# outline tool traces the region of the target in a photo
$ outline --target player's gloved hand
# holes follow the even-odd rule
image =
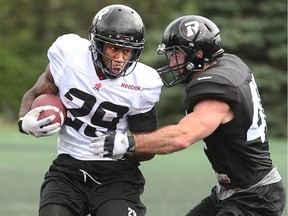
[[[119,159],[123,158],[124,154],[128,152],[132,152],[135,151],[135,141],[133,137],[134,136],[128,136],[119,132],[113,131],[108,132],[106,133],[102,133],[98,131],[96,131],[96,133],[97,137],[93,139],[89,147],[93,149],[95,154],[101,157],[109,157],[113,159]]]
[[[38,117],[42,111],[51,109],[51,106],[46,105],[48,106],[43,106],[37,107],[31,110],[23,117],[19,118],[18,122],[19,130],[19,131],[23,133],[30,134],[36,137],[47,136],[53,135],[54,134],[58,132],[61,128],[59,123],[56,123],[49,125],[50,121],[51,123],[55,118],[56,116],[54,115],[38,120]]]

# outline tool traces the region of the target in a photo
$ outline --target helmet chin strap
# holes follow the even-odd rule
[[[194,70],[196,72],[203,69],[205,65],[205,61],[204,58],[196,58],[192,61],[194,62],[187,62],[185,68],[187,71],[187,73],[191,73],[192,72],[193,74]]]
[[[94,65],[96,72],[97,75],[100,80],[103,80],[107,78],[104,74],[99,66],[94,63]]]
[[[191,62],[187,62],[185,68],[186,72],[185,79],[184,77],[182,83],[187,84],[195,74],[199,74],[199,72],[203,72],[202,71],[205,66],[205,62],[204,58],[195,58],[193,59],[193,63]]]
[[[187,62],[185,66],[184,67],[185,73],[181,75],[180,76],[182,80],[180,83],[185,84],[187,84],[190,80],[191,75],[192,75],[195,70],[195,65],[191,62]]]
[[[197,71],[202,70],[204,68],[205,64],[205,59],[203,58],[194,58],[193,61],[195,67],[194,70]]]

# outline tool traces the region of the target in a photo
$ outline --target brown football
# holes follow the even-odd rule
[[[45,118],[52,115],[55,115],[56,117],[53,121],[48,124],[52,124],[58,122],[59,122],[62,127],[65,122],[66,118],[66,113],[67,113],[66,109],[63,104],[61,100],[58,96],[51,94],[42,94],[35,99],[31,107],[31,109],[41,106],[51,105],[50,106],[52,107],[45,110],[43,110],[40,114],[38,118],[38,120]]]

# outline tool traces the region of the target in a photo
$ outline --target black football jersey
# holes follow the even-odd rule
[[[253,75],[247,65],[239,58],[234,55],[226,54],[219,59],[219,63],[203,72],[191,81],[187,87],[186,102],[186,109],[187,113],[193,112],[193,108],[199,101],[207,99],[214,99],[226,102],[232,108],[234,115],[234,119],[225,124],[221,124],[212,134],[204,139],[204,150],[212,166],[216,173],[219,183],[226,188],[245,188],[257,183],[272,169],[272,162],[270,158],[267,136],[266,119],[257,87]]]

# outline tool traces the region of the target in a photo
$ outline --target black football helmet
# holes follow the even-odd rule
[[[158,54],[165,54],[168,61],[168,65],[165,66],[157,70],[162,79],[162,80],[167,87],[173,86],[179,83],[187,84],[190,80],[192,74],[202,69],[206,63],[210,62],[222,56],[223,56],[224,51],[221,47],[220,43],[221,41],[219,28],[210,20],[202,16],[188,15],[179,18],[170,23],[165,30],[163,36],[162,44],[160,44],[157,50]],[[185,56],[185,60],[183,64],[178,64],[172,67],[169,64],[169,57],[170,55],[179,51],[183,52]],[[196,53],[199,49],[203,51],[203,58],[196,58]],[[177,57],[175,62],[178,62]]]
[[[114,4],[105,7],[98,12],[93,19],[92,26],[89,33],[89,38],[91,42],[90,51],[92,52],[93,60],[96,65],[101,68],[104,75],[108,78],[116,78],[120,76],[124,76],[128,74],[134,70],[130,69],[128,73],[127,70],[132,64],[134,68],[139,60],[144,47],[145,38],[144,35],[145,28],[142,20],[139,14],[134,10],[130,7],[118,4]],[[132,54],[130,60],[126,62],[125,68],[118,74],[113,73],[103,62],[104,50],[104,44],[107,43],[121,47],[132,49]]]

